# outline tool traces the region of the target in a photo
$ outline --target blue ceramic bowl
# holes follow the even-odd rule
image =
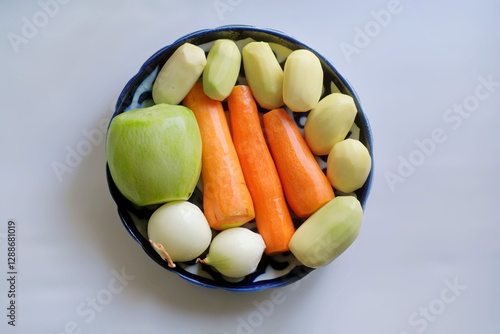
[[[373,159],[372,146],[372,136],[369,124],[355,93],[347,81],[342,77],[328,60],[303,43],[279,31],[246,26],[234,25],[198,31],[185,36],[158,51],[145,62],[134,77],[127,83],[119,97],[113,117],[125,111],[145,107],[153,104],[151,91],[153,83],[160,68],[178,47],[187,42],[201,46],[207,51],[213,41],[223,38],[238,41],[242,41],[249,38],[254,40],[272,43],[276,47],[277,55],[285,48],[290,50],[301,49],[307,49],[315,53],[320,59],[324,72],[324,92],[323,96],[335,91],[350,95],[354,98],[358,111],[355,121],[355,126],[348,136],[357,138],[367,147]],[[110,192],[117,206],[119,216],[125,227],[131,235],[142,247],[148,256],[169,271],[174,272],[187,281],[209,288],[219,288],[234,291],[254,291],[291,284],[309,274],[313,269],[301,265],[290,252],[273,256],[264,255],[256,271],[250,275],[238,280],[226,278],[209,266],[192,261],[178,264],[176,268],[169,268],[165,262],[150,245],[147,234],[147,221],[156,207],[137,207],[122,196],[113,181],[108,168],[106,168],[107,178]],[[372,180],[373,168],[364,186],[354,193],[364,207],[368,196]],[[302,128],[308,113],[291,113],[299,128]],[[202,194],[200,190],[196,189],[190,201],[202,208]],[[326,157],[318,157],[318,161],[326,167]],[[255,230],[255,222],[249,222],[245,226]],[[301,219],[294,219],[297,224],[301,223]]]

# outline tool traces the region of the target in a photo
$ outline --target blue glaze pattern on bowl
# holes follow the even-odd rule
[[[371,185],[373,176],[373,158],[372,135],[368,120],[361,107],[358,97],[347,81],[342,77],[328,60],[311,48],[280,31],[241,25],[231,25],[197,31],[183,37],[158,51],[143,64],[136,75],[128,81],[118,99],[113,117],[125,111],[146,107],[153,104],[151,91],[155,79],[161,67],[177,48],[184,43],[190,43],[201,46],[207,51],[213,41],[223,38],[241,41],[248,38],[280,45],[290,50],[307,49],[315,53],[320,59],[324,72],[324,96],[335,90],[353,97],[358,111],[353,128],[348,137],[359,139],[368,149],[372,158],[372,169],[364,186],[353,194],[358,198],[364,209]],[[119,217],[129,233],[151,258],[161,266],[188,281],[204,287],[225,289],[232,291],[254,291],[291,284],[307,275],[314,269],[301,265],[290,252],[272,256],[264,255],[256,271],[252,274],[238,280],[226,278],[209,266],[192,261],[177,264],[176,268],[169,268],[167,264],[151,246],[147,236],[147,222],[150,216],[158,206],[144,207],[135,206],[119,192],[110,174],[108,166],[106,170],[109,191],[117,206]],[[198,186],[189,200],[203,209],[202,192]],[[308,113],[293,113],[288,110],[301,131]],[[326,156],[316,157],[321,167],[326,169]],[[254,220],[244,226],[256,231]],[[303,220],[295,218],[297,227]],[[238,83],[244,83],[244,78],[240,78]]]

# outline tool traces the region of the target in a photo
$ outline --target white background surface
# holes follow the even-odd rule
[[[495,1],[458,1],[400,0],[394,8],[388,1],[251,1],[247,0],[133,1],[69,1],[44,9],[43,2],[4,0],[0,3],[0,90],[1,94],[0,159],[0,332],[7,333],[329,333],[355,334],[474,333],[491,334],[500,332],[500,231],[498,214],[500,178],[499,136],[500,71],[499,4]],[[371,122],[375,143],[375,180],[367,206],[363,229],[356,243],[333,264],[315,272],[295,286],[242,294],[196,287],[161,268],[150,260],[122,227],[106,186],[104,142],[99,134],[112,113],[115,100],[126,82],[152,53],[191,31],[235,23],[274,28],[290,34],[325,55],[353,85]],[[15,328],[7,324],[7,223],[11,218],[17,222],[17,315]],[[88,148],[88,154],[70,166],[66,160],[70,151]],[[376,21],[377,12],[396,8],[382,25]],[[434,130],[440,133],[440,142],[428,144]],[[85,147],[86,133],[94,133],[94,143]],[[427,154],[419,153],[418,141],[427,143]],[[53,167],[58,164],[69,166],[65,172],[57,173]],[[123,284],[115,279],[116,272],[127,274]],[[341,50],[349,43],[357,52],[349,54]],[[454,106],[466,110],[465,118],[452,110]],[[404,167],[403,160],[413,161],[413,168]],[[363,40],[359,31],[367,31],[371,36]],[[392,184],[386,177],[400,173]],[[35,30],[24,27],[36,22]],[[487,88],[481,80],[493,82]]]

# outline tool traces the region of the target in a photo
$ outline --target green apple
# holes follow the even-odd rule
[[[159,104],[150,107],[128,111],[114,117],[110,125],[107,135],[106,151],[108,164],[112,177],[118,189],[125,197],[138,206],[143,206],[168,202],[176,200],[187,200],[191,195],[201,174],[201,157],[202,147],[200,131],[195,117],[192,111],[184,106],[163,104]]]

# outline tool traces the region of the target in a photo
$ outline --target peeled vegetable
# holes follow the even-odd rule
[[[321,96],[323,85],[323,70],[319,58],[309,50],[301,49],[292,52],[288,57],[284,66],[283,89],[283,101],[292,111],[299,112],[303,112],[308,111],[315,107]]]
[[[125,197],[138,206],[143,206],[163,203],[176,200],[185,200],[190,197],[198,181],[201,171],[201,159],[202,147],[201,136],[197,121],[192,111],[186,107],[163,104],[158,104],[151,107],[127,111],[114,117],[110,125],[107,136],[106,152],[108,164],[112,178],[118,189]]]
[[[175,105],[179,104],[187,94],[200,77],[206,64],[206,58],[204,50],[200,47],[189,43],[185,43],[178,48],[166,62],[158,74],[152,88],[152,96],[155,104],[164,103]]]
[[[154,248],[168,264],[172,268],[176,266],[174,262],[180,262],[189,261],[195,259],[203,253],[208,247],[210,243],[212,234],[208,223],[202,211],[195,205],[186,201],[177,201],[164,204],[153,213],[148,222],[148,235],[151,243]]]
[[[299,262],[309,267],[316,268],[327,265],[334,260],[348,248],[352,244],[359,234],[363,216],[363,210],[358,200],[352,196],[337,196],[318,210],[303,223],[296,231],[290,242],[290,250]]]
[[[362,187],[366,180],[371,170],[371,157],[367,148],[362,143],[357,140],[351,139],[346,139],[334,145],[334,146],[328,156],[327,163],[327,176],[333,187],[343,192],[348,193],[356,190]]]
[[[255,271],[262,256],[265,246],[263,239],[260,235],[248,229],[241,227],[237,227],[222,231],[214,237],[210,246],[208,254],[205,259],[197,261],[210,265],[215,268],[224,276],[235,278],[243,277]]]
[[[265,42],[251,42],[244,47],[242,51],[243,64],[246,78],[249,85],[256,100],[261,107],[269,109],[277,108],[283,105],[283,94],[282,90],[283,84],[283,71],[269,44]]]
[[[206,95],[211,98],[220,101],[224,100],[231,92],[235,84],[239,74],[241,63],[241,54],[235,42],[227,39],[220,39],[215,41],[210,50],[207,57],[207,62],[203,74],[203,88]]]
[[[262,237],[266,245],[265,253],[269,255],[289,251],[289,242],[295,230],[293,222],[287,204],[279,175],[265,139],[256,103],[248,86],[237,85],[233,90],[227,100],[230,114],[231,126],[233,130],[233,140],[246,182],[251,195],[255,210],[255,220],[258,232]]]
[[[200,127],[203,147],[202,162],[203,207],[204,213],[212,229],[221,230],[241,226],[255,217],[255,211],[250,193],[246,184],[239,160],[234,145],[224,111],[222,103],[216,100],[210,99],[203,91],[202,83],[196,83],[182,103],[193,111]]]
[[[320,100],[316,106],[312,109],[307,118],[304,128],[304,136],[307,143],[313,153],[317,155],[327,155],[335,144],[344,139],[353,125],[357,110],[353,98],[349,95],[338,93],[332,93]]]
[[[304,218],[308,217],[335,196],[334,192],[328,179],[308,147],[299,130],[295,122],[283,108],[279,108],[266,113],[263,117],[263,123],[266,130],[267,141],[271,151],[288,204],[294,213],[299,217]]]

